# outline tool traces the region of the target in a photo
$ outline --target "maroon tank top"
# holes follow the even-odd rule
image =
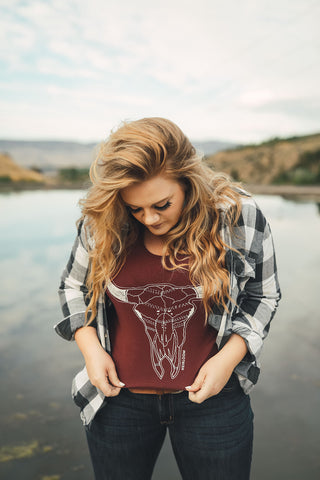
[[[216,330],[205,324],[205,317],[200,288],[196,288],[190,283],[188,271],[181,268],[170,272],[162,267],[160,256],[150,253],[140,239],[128,255],[125,263],[120,272],[107,287],[107,294],[115,307],[110,324],[110,333],[113,359],[120,379],[129,388],[153,388],[178,390],[192,384],[197,373],[206,360],[217,353],[216,340]]]

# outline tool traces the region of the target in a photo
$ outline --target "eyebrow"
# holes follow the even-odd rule
[[[167,201],[171,198],[171,195],[168,195],[170,196],[164,198],[164,199],[159,200],[151,205],[151,207],[157,206],[157,204]],[[134,209],[143,208],[135,205],[129,204],[125,202],[126,205]]]

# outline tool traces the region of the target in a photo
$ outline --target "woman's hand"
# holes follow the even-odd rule
[[[227,383],[234,369],[246,354],[247,348],[245,341],[238,334],[232,334],[230,338],[223,348],[214,356],[207,361],[201,368],[192,385],[184,388],[189,392],[189,400],[196,403],[201,403],[208,398],[218,394]]]
[[[119,379],[116,370],[114,363],[110,355],[101,348],[86,357],[86,366],[90,382],[96,387],[103,392],[106,397],[117,396],[124,385]]]
[[[185,388],[189,393],[189,400],[196,403],[201,403],[208,398],[218,394],[229,380],[233,370],[232,366],[227,364],[219,359],[218,354],[208,360],[201,368],[192,385]]]
[[[98,339],[95,328],[89,326],[78,329],[75,335],[75,339],[84,357],[89,378],[91,383],[100,390],[101,390],[106,397],[117,396],[124,385],[119,379],[116,370],[115,365],[111,357],[102,347]]]

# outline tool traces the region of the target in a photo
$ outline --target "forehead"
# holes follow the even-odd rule
[[[163,175],[159,175],[145,181],[134,184],[121,190],[120,194],[124,202],[130,205],[139,206],[150,206],[159,202],[173,195],[180,187],[179,183]]]

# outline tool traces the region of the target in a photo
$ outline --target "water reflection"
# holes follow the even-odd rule
[[[57,337],[52,328],[61,316],[56,293],[60,275],[68,258],[75,234],[75,222],[80,213],[77,203],[83,191],[37,191],[0,195],[0,221],[1,317],[0,328],[2,408],[0,414],[2,437],[0,449],[0,477],[4,479],[20,478],[31,480],[53,476],[57,479],[86,480],[93,477],[78,413],[70,398],[70,384],[72,376],[82,365],[81,356],[74,344],[69,344]],[[319,204],[312,202],[293,202],[277,196],[255,196],[256,200],[269,220],[274,234],[281,284],[284,297],[265,348],[261,381],[252,394],[256,418],[256,438],[252,480],[279,478],[291,480],[305,478],[316,480],[319,466],[316,444],[320,420],[311,414],[317,409],[316,400],[319,393],[320,381],[317,365],[319,360],[318,329],[318,305],[320,254],[317,240],[320,236]],[[154,479],[180,478],[167,442],[157,464]]]

